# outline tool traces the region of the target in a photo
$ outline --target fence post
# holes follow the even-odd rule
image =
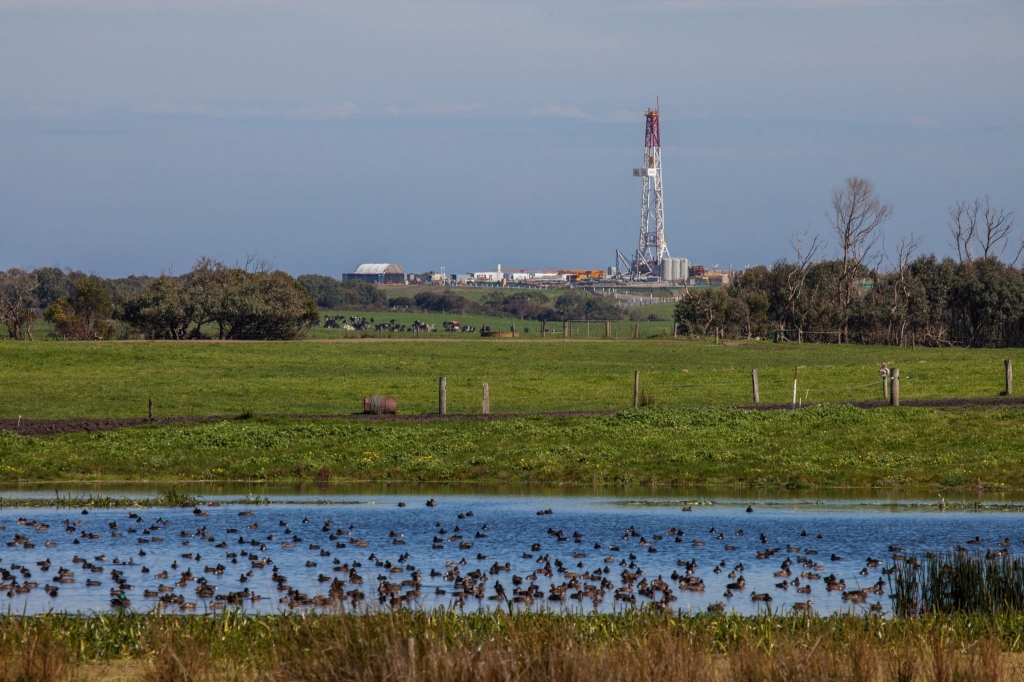
[[[542,321],[541,326],[540,335],[542,339],[545,338],[546,330],[546,321]]]
[[[446,405],[446,377],[440,377],[439,382],[439,414],[444,416],[447,412]]]
[[[678,331],[676,322],[674,321],[673,320],[672,329],[672,334],[673,338],[677,338],[677,331]]]
[[[589,340],[590,336],[590,322],[588,319],[587,324],[587,337]]]
[[[568,320],[564,322],[563,327],[563,338],[568,338],[569,334],[569,330],[570,320],[569,322]]]
[[[151,421],[154,417],[154,408],[153,399],[151,396],[148,401],[148,417]]]
[[[883,393],[883,397],[886,402],[890,401],[889,400],[889,376],[883,376],[882,381]]]
[[[514,322],[511,326],[512,338],[516,338],[516,328]]]
[[[633,407],[635,408],[639,407],[639,396],[640,372],[635,370],[634,381],[634,392]]]
[[[605,320],[605,338],[609,338],[610,336],[610,321]]]
[[[752,370],[752,381],[753,399],[755,405],[759,405],[759,390],[758,371],[755,367]]]
[[[797,403],[797,389],[798,371],[798,367],[794,369],[793,389],[792,394],[792,405],[791,409],[795,410]]]
[[[640,339],[639,328],[639,323],[636,323],[634,329],[634,338],[638,340]]]
[[[482,389],[482,414],[489,414],[489,388],[488,383],[484,382]]]
[[[890,402],[891,406],[898,407],[900,403],[899,392],[899,368],[893,368],[891,374],[891,379]]]
[[[1012,371],[1012,363],[1010,359],[1004,359],[1005,371],[1005,388],[1006,396],[1012,396],[1012,384],[1013,380]]]

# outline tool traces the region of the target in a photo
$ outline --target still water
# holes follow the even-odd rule
[[[667,493],[563,494],[500,494],[415,488],[375,488],[362,487],[303,495],[261,489],[262,504],[239,504],[237,495],[207,493],[206,504],[196,508],[105,509],[4,507],[0,512],[0,569],[0,606],[13,613],[100,612],[122,607],[205,613],[230,604],[257,613],[316,607],[365,606],[397,600],[411,607],[504,608],[585,612],[620,610],[656,601],[684,611],[700,611],[720,601],[728,612],[755,613],[766,608],[784,612],[809,600],[817,613],[890,609],[888,578],[882,572],[897,547],[916,555],[963,546],[979,551],[1022,548],[1024,516],[1014,512],[939,511],[884,497],[813,499],[715,497],[713,504],[685,504]],[[843,600],[843,594],[878,585],[882,594],[869,593],[862,605]],[[105,488],[92,494],[153,494],[153,490]],[[2,498],[41,497],[40,491],[8,491]],[[833,574],[846,588],[828,591],[823,579]],[[704,591],[686,589],[686,576]],[[753,600],[751,595],[766,593],[771,602]],[[868,558],[882,560],[880,565],[867,566]]]

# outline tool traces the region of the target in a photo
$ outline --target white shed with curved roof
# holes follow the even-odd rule
[[[400,265],[384,263],[369,263],[359,265],[354,272],[343,274],[342,281],[361,281],[380,284],[405,284],[405,274],[403,269]]]
[[[382,264],[362,264],[357,267],[354,274],[365,275],[403,274],[404,270],[400,265],[384,263]]]

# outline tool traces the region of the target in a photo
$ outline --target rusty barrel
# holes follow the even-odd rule
[[[396,414],[397,399],[391,397],[376,395],[372,395],[364,397],[364,414],[374,414],[378,415],[387,414]]]

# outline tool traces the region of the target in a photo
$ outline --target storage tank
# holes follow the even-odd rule
[[[672,281],[672,263],[673,259],[669,258],[664,258],[660,264],[660,277],[662,281]]]

